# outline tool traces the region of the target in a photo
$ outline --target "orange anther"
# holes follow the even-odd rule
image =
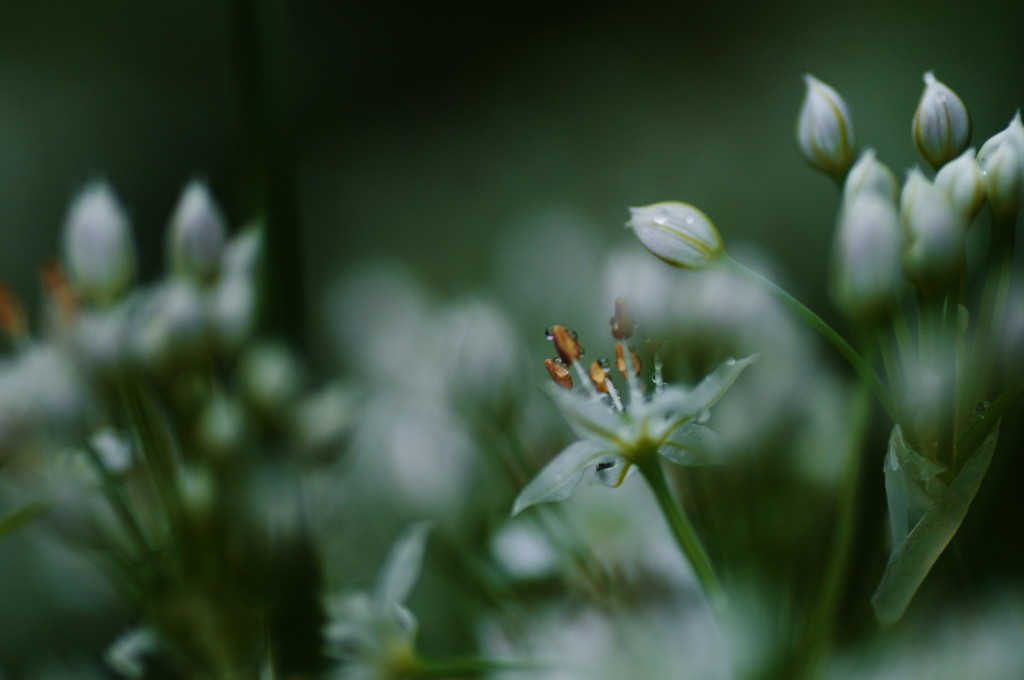
[[[567,366],[578,360],[584,354],[583,349],[578,342],[574,333],[562,325],[555,325],[550,330],[550,335],[553,340],[559,356]]]
[[[603,368],[597,360],[591,363],[589,370],[589,375],[597,391],[601,393],[608,393],[607,377]]]
[[[561,387],[568,389],[572,388],[573,383],[571,375],[565,364],[558,360],[547,358],[544,361],[544,365],[554,382]]]
[[[22,308],[18,300],[6,285],[0,283],[0,331],[11,337],[17,337],[23,335],[25,331],[25,316]]]
[[[610,318],[610,322],[613,337],[618,340],[625,339],[632,336],[634,327],[632,316],[626,298],[620,297],[615,300],[615,314]]]

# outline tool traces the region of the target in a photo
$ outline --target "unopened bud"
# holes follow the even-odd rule
[[[678,202],[663,202],[641,207],[630,208],[631,217],[628,223],[647,250],[660,259],[674,266],[690,269],[702,269],[708,267],[725,253],[720,235],[711,221],[703,212],[691,205]]]
[[[872,193],[894,202],[899,198],[899,183],[894,173],[889,167],[877,160],[876,152],[872,149],[867,149],[861,155],[850,170],[846,178],[843,190],[845,203],[852,203],[855,197],[863,193]]]
[[[980,167],[975,158],[974,149],[971,148],[952,161],[943,166],[936,175],[934,184],[947,198],[952,206],[963,219],[965,228],[969,227],[981,209],[985,199],[985,191],[983,177]]]
[[[64,241],[65,257],[73,284],[85,299],[96,304],[110,304],[125,294],[133,283],[135,272],[135,256],[127,217],[112,190],[105,183],[93,183],[84,188],[73,201],[66,218]]]
[[[998,218],[1004,219],[1015,216],[1024,205],[1024,127],[1019,111],[1006,129],[994,136],[983,145],[978,155],[978,162],[984,176],[985,189],[993,212]]]
[[[797,142],[803,156],[812,166],[839,180],[844,176],[856,158],[857,146],[851,116],[841,96],[832,87],[808,74],[804,74],[806,89],[799,115],[796,132]]]
[[[971,132],[971,123],[968,110],[960,98],[947,86],[936,79],[931,71],[924,74],[925,88],[920,99],[913,121],[912,134],[917,148],[934,169],[938,169],[964,151],[969,143]]]
[[[171,263],[175,272],[200,281],[208,281],[215,276],[219,268],[226,235],[224,220],[205,185],[194,180],[184,189],[171,221],[168,237]]]
[[[925,178],[921,171],[915,168],[910,174],[901,195],[901,218],[907,238],[903,259],[903,270],[908,279],[920,290],[930,291],[949,283],[960,267],[964,250],[966,232],[960,225],[960,219],[944,194]]]
[[[863,192],[843,206],[838,227],[835,252],[836,260],[836,296],[843,309],[852,316],[862,319],[878,316],[896,304],[898,287],[901,277],[900,251],[902,238],[898,212],[893,201],[875,192]]]

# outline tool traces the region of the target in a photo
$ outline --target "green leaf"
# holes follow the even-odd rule
[[[945,468],[929,461],[906,445],[898,425],[893,429],[885,465],[886,485],[894,541],[890,559],[872,599],[872,605],[879,623],[889,627],[901,618],[922,583],[960,526],[989,466],[998,438],[998,426],[974,452],[967,452],[962,469],[947,487],[937,477]]]
[[[33,502],[10,511],[0,516],[0,537],[1,537],[17,529],[33,520],[46,509],[46,504],[39,502]]]

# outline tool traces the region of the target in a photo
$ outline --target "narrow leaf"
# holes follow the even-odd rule
[[[897,510],[901,508],[909,521],[922,507],[928,506],[903,539],[894,548],[880,582],[872,598],[872,606],[881,625],[890,626],[901,618],[925,578],[960,526],[989,466],[998,438],[997,427],[975,452],[966,452],[967,457],[958,475],[947,488],[937,490],[935,481],[924,468],[909,466],[907,481],[906,488],[911,490],[903,496]],[[905,454],[910,450],[903,441],[897,425],[890,441],[890,456],[895,455],[900,464],[913,458]],[[887,456],[887,475],[890,460]],[[899,523],[893,523],[895,531]]]
[[[0,537],[9,533],[30,522],[46,510],[46,504],[39,502],[33,502],[10,511],[0,516]]]

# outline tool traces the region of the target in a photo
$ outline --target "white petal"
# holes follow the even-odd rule
[[[614,443],[623,423],[621,416],[615,412],[603,401],[595,401],[575,391],[571,392],[561,388],[551,386],[548,393],[561,411],[572,429],[582,439],[598,439]]]
[[[759,355],[755,354],[742,359],[729,359],[724,362],[702,380],[693,391],[686,395],[686,398],[676,405],[677,413],[681,416],[695,417],[703,411],[711,408],[724,394],[745,368],[758,360]]]
[[[516,516],[528,507],[541,503],[561,501],[571,496],[587,467],[609,453],[607,448],[591,441],[583,440],[571,444],[547,464],[522,490],[516,499],[511,516]]]
[[[419,577],[422,565],[426,542],[430,527],[429,522],[417,522],[405,528],[392,546],[379,575],[374,592],[375,605],[383,611],[387,611],[404,601]]]
[[[689,422],[672,433],[658,452],[665,458],[678,464],[687,465],[706,465],[724,462],[720,454],[722,447],[722,439],[718,434],[709,428]]]

